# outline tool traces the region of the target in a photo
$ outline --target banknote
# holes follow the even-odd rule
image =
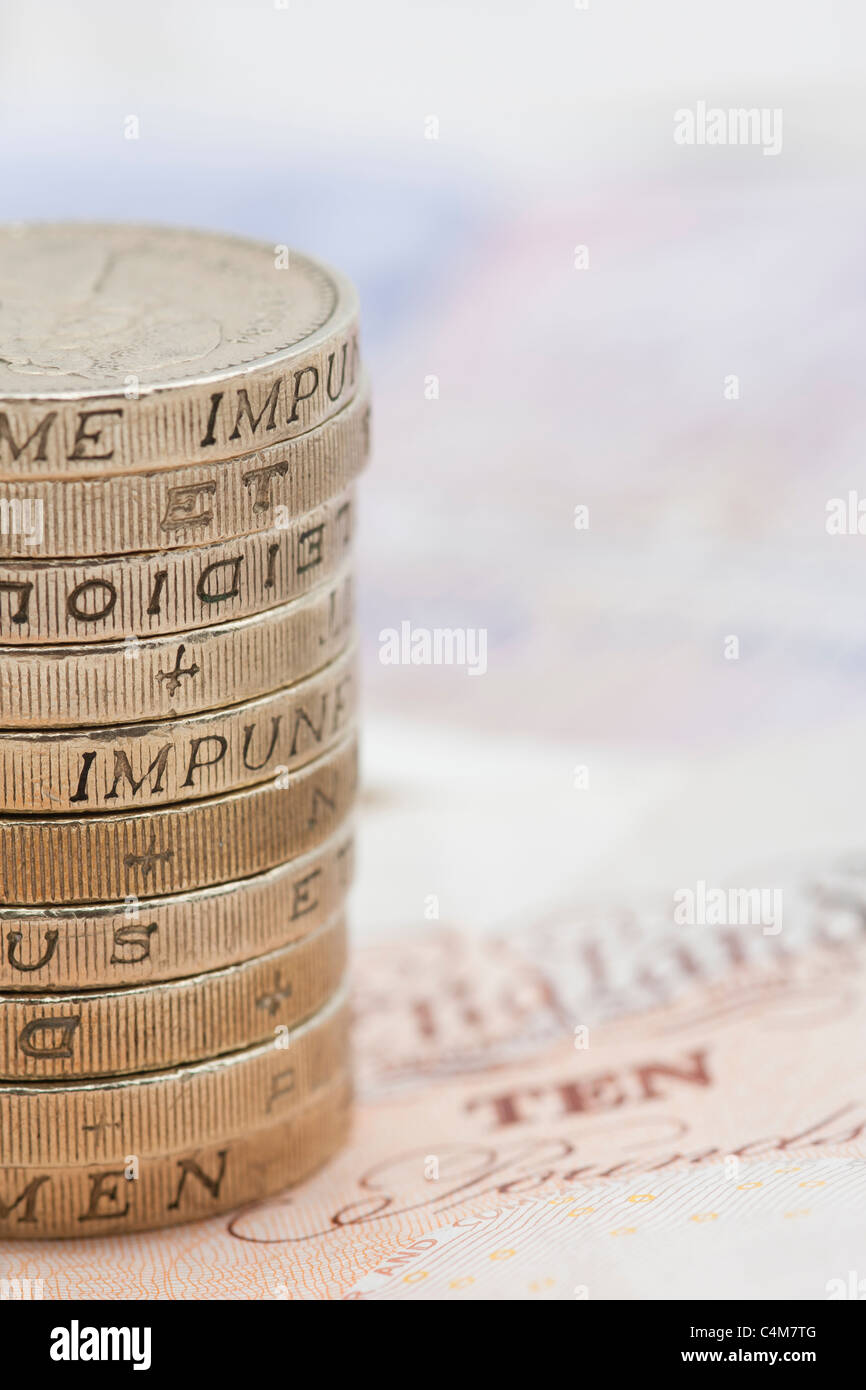
[[[343,1153],[301,1188],[209,1222],[116,1240],[4,1243],[0,1264],[3,1279],[38,1281],[43,1297],[242,1299],[565,1299],[730,1296],[828,1298],[866,1276],[861,1224],[855,1218],[866,1196],[866,1096],[862,1084],[866,1014],[866,942],[826,944],[686,989],[664,1006],[592,1026],[552,995],[544,978],[504,952],[487,1000],[457,996],[443,1003],[444,1028],[417,1009],[387,1006],[388,987],[410,970],[431,972],[431,994],[444,976],[474,978],[494,957],[452,935],[434,938],[388,960],[386,947],[361,950],[356,961],[356,1040],[359,1057],[359,1097],[352,1138]],[[525,1025],[523,1056],[514,1057],[515,1009]]]
[[[530,961],[557,960],[556,987],[588,1017],[606,1017],[663,1003],[689,984],[720,977],[738,965],[769,963],[818,939],[855,939],[861,930],[864,857],[858,829],[861,797],[858,750],[866,745],[862,719],[815,729],[793,756],[787,738],[704,756],[692,752],[681,757],[607,746],[584,747],[520,740],[368,714],[365,725],[358,881],[352,925],[359,946],[379,940],[398,956],[428,934],[432,919],[464,936],[498,941]],[[727,910],[714,914],[711,899],[723,889]],[[576,786],[576,773],[587,772],[589,784]],[[681,912],[683,900],[693,901],[694,913]]]

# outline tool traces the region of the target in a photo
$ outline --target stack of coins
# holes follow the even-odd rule
[[[357,297],[344,278],[285,247],[161,228],[45,225],[0,229],[0,1218],[0,1234],[17,1237],[101,1234],[197,1219],[279,1190],[321,1165],[345,1135],[350,1094],[345,993],[345,897],[352,871],[351,811],[356,787],[356,664],[349,565],[354,481],[369,453],[369,402],[358,353]]]

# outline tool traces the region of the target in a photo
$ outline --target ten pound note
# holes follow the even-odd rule
[[[122,1246],[87,1240],[34,1245],[14,1241],[15,1193],[0,1193],[5,1242],[1,1271],[7,1280],[39,1277],[45,1297],[146,1297],[156,1282],[176,1296],[199,1298],[423,1299],[524,1298],[569,1299],[713,1296],[850,1297],[866,1274],[856,1217],[866,1194],[866,1096],[862,1083],[866,1009],[866,947],[855,940],[816,947],[791,960],[749,967],[684,993],[671,1005],[591,1028],[567,1016],[555,984],[518,949],[500,948],[494,971],[478,970],[477,954],[491,947],[451,932],[434,932],[424,941],[362,948],[356,960],[356,1026],[360,1094],[351,1141],[345,1151],[300,1189],[209,1221],[160,1233],[124,1236]],[[387,1009],[389,960],[392,975],[432,981],[427,999],[407,990]],[[203,1153],[198,1176],[188,1168],[178,1181],[182,1192],[218,1178],[213,1158]],[[102,1189],[103,1214],[129,1195]],[[514,1044],[516,1013],[523,1019],[522,1048]]]

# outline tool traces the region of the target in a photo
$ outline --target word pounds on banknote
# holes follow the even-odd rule
[[[370,434],[369,388],[360,360],[357,297],[344,277],[300,253],[217,235],[150,227],[24,225],[0,229],[0,842],[0,1232],[18,1237],[100,1234],[195,1219],[278,1191],[323,1163],[346,1135],[351,1094],[347,1040],[345,899],[352,873],[351,813],[357,785],[357,682],[351,571],[353,484],[368,458]]]

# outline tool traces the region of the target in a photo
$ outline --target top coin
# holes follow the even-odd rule
[[[71,223],[0,226],[0,477],[98,476],[229,458],[306,432],[336,413],[351,399],[360,375],[357,296],[349,281],[331,269],[284,246],[195,231],[158,227]]]

